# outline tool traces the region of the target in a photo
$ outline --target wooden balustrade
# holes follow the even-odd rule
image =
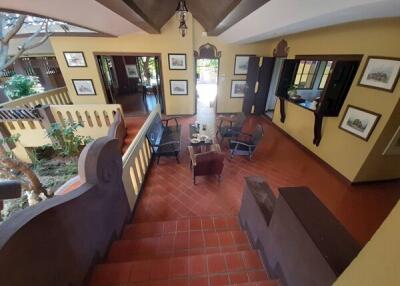
[[[123,180],[125,191],[127,195],[131,210],[133,209],[138,195],[141,190],[149,167],[151,162],[152,155],[152,151],[146,136],[146,134],[157,114],[160,114],[160,106],[158,105],[149,116],[140,130],[124,154],[122,159],[123,161]]]
[[[55,122],[59,122],[62,126],[65,122],[74,122],[79,123],[83,126],[77,130],[77,135],[89,136],[94,139],[106,136],[114,118],[114,114],[118,111],[123,115],[121,106],[117,104],[89,104],[87,105],[54,105],[50,106],[50,111],[54,118]]]
[[[121,106],[116,104],[112,105],[102,104],[94,104],[90,105],[53,105],[46,107],[36,109],[39,111],[48,108],[48,113],[41,111],[41,117],[34,118],[24,117],[24,120],[13,118],[2,120],[9,131],[10,135],[20,134],[19,140],[23,147],[37,147],[52,143],[51,140],[47,137],[45,128],[51,124],[57,122],[63,125],[67,122],[75,122],[79,123],[83,126],[77,130],[77,135],[88,136],[96,139],[107,135],[108,129],[112,122],[116,111],[122,112]],[[5,117],[15,113],[23,109],[0,109],[0,118],[3,111]],[[23,115],[19,112],[20,116]]]
[[[0,106],[4,108],[14,108],[21,107],[19,108],[29,107],[33,107],[37,105],[64,105],[73,104],[69,96],[68,91],[66,87],[61,88],[54,89],[42,93],[29,96],[25,97],[15,100],[4,103]]]

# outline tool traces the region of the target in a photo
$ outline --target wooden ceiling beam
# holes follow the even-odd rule
[[[96,0],[96,1],[109,9],[119,15],[126,20],[140,28],[146,32],[152,34],[159,34],[161,30],[157,28],[150,20],[132,0],[129,5],[123,0]]]
[[[242,0],[225,18],[221,20],[214,30],[208,32],[208,36],[217,36],[221,34],[235,24],[268,2],[270,0]]]

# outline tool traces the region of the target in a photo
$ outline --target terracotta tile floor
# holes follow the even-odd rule
[[[197,185],[193,185],[189,163],[189,159],[186,147],[188,143],[188,124],[195,121],[195,117],[180,118],[180,123],[183,127],[181,159],[181,164],[177,164],[174,158],[161,158],[159,166],[155,163],[150,170],[142,195],[134,217],[134,222],[146,222],[171,220],[190,217],[214,215],[237,215],[239,211],[245,176],[263,175],[276,194],[279,187],[298,186],[308,186],[317,196],[336,216],[362,245],[368,241],[396,203],[400,197],[400,181],[385,182],[359,185],[350,185],[329,168],[317,160],[288,138],[267,119],[263,117],[249,117],[245,127],[245,131],[251,131],[258,122],[263,125],[265,136],[259,146],[252,160],[248,161],[245,157],[226,158],[222,181],[218,182],[215,177],[199,177]]]

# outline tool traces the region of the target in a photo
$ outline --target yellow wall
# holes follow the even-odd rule
[[[195,87],[194,82],[193,49],[193,34],[190,30],[188,34],[185,38],[181,37],[177,29],[178,25],[176,17],[172,17],[170,21],[163,27],[161,34],[155,35],[144,34],[146,33],[128,35],[115,38],[81,37],[55,37],[51,38],[51,42],[72,99],[75,104],[100,103],[106,102],[100,77],[96,65],[94,53],[157,53],[161,53],[161,58],[162,64],[164,91],[166,98],[166,110],[168,114],[194,114],[194,93]],[[77,96],[71,81],[73,79],[92,79],[97,93],[97,97],[87,96]],[[83,51],[85,55],[88,67],[86,68],[68,68],[63,55],[63,51]],[[188,67],[187,71],[170,71],[168,67],[168,53],[183,53],[187,54],[187,61]],[[189,96],[170,96],[169,81],[174,79],[185,79],[189,81]],[[188,22],[191,23],[191,17]]]
[[[297,55],[316,54],[364,54],[364,57],[352,86],[350,90],[339,117],[324,119],[321,144],[318,148],[312,144],[313,136],[314,118],[313,113],[286,101],[286,108],[287,118],[284,124],[280,123],[279,101],[272,121],[351,181],[364,180],[376,180],[400,177],[400,168],[393,168],[389,174],[383,170],[376,170],[373,164],[366,161],[374,146],[389,120],[400,97],[400,83],[393,93],[362,87],[357,85],[368,55],[400,57],[400,18],[393,19],[377,20],[354,23],[321,29],[285,37],[290,48],[289,53],[289,58],[293,58]],[[383,115],[368,142],[367,142],[341,130],[338,127],[348,104],[354,105]],[[399,155],[394,158],[381,160],[381,164],[392,162],[400,163]],[[280,39],[269,41],[270,45],[275,46]],[[388,133],[382,141],[387,141]],[[364,164],[362,174],[358,175]],[[392,126],[388,132],[392,133]],[[373,176],[369,177],[375,169]],[[394,125],[394,121],[389,122]]]
[[[279,101],[277,104],[273,122],[351,181],[379,180],[400,177],[400,168],[394,169],[387,166],[400,163],[399,156],[388,156],[384,158],[379,154],[392,136],[398,120],[392,114],[400,96],[400,83],[393,93],[358,86],[357,83],[368,55],[400,57],[400,18],[376,20],[341,25],[315,30],[285,37],[290,47],[289,58],[304,54],[365,54],[340,116],[335,118],[325,118],[323,126],[323,137],[319,148],[312,144],[313,136],[314,114],[290,103],[286,103],[287,117],[285,124],[279,122]],[[208,37],[199,23],[190,17],[188,23],[189,29],[188,34],[184,39],[179,35],[177,19],[173,17],[162,29],[162,33],[158,35],[136,34],[113,38],[53,37],[51,42],[74,103],[105,103],[105,98],[99,73],[96,66],[94,53],[161,53],[163,79],[167,114],[193,114],[195,103],[195,83],[193,50],[198,50],[201,45],[208,43],[215,45],[222,54],[220,62],[217,113],[241,112],[243,100],[230,98],[231,80],[236,79],[245,79],[245,76],[233,76],[235,55],[242,54],[255,54],[261,56],[271,56],[273,49],[281,39],[276,39],[248,45],[237,45],[227,44],[214,37]],[[358,106],[382,114],[380,120],[368,143],[337,128],[348,104]],[[77,96],[71,82],[73,78],[93,79],[98,96],[94,97],[85,97]],[[84,51],[88,65],[88,68],[67,68],[62,51]],[[186,53],[188,69],[184,71],[170,71],[168,67],[168,53]],[[189,83],[189,96],[170,96],[169,83],[171,79],[187,79]],[[379,170],[376,165],[383,166]]]
[[[332,286],[375,286],[380,285],[391,286],[400,285],[400,249],[399,245],[400,237],[400,202],[394,209],[360,253]]]
[[[188,23],[189,29],[188,35],[184,38],[179,35],[177,17],[173,17],[163,28],[160,35],[136,34],[115,38],[79,37],[54,37],[50,39],[73,102],[77,104],[102,103],[106,102],[100,77],[96,65],[94,53],[110,53],[114,52],[137,53],[161,53],[162,61],[162,68],[167,114],[195,114],[194,107],[195,81],[194,60],[193,51],[198,50],[201,45],[208,43],[215,45],[222,54],[220,62],[218,98],[217,105],[217,112],[224,113],[241,112],[243,99],[230,99],[231,82],[234,78],[246,80],[246,76],[233,76],[235,55],[242,54],[269,55],[271,49],[266,47],[266,43],[260,43],[248,45],[229,45],[220,41],[215,37],[203,36],[204,30],[200,24],[190,16]],[[77,96],[72,84],[72,79],[92,79],[97,93],[97,97]],[[84,51],[88,68],[68,68],[63,55],[63,51]],[[168,53],[187,53],[187,63],[188,67],[186,71],[170,71],[168,65]],[[189,79],[189,96],[170,96],[169,81],[173,79]]]

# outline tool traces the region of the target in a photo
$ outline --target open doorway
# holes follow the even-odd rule
[[[114,103],[121,104],[125,114],[129,116],[139,116],[146,115],[154,109],[157,103],[160,103],[163,112],[164,101],[161,82],[160,56],[156,55],[146,56],[148,55],[97,55],[97,61],[100,71],[108,103]]]
[[[218,83],[218,79],[219,59],[196,59],[196,69],[197,79],[196,83],[197,99],[197,113],[210,112],[215,113],[215,104],[216,100]]]

